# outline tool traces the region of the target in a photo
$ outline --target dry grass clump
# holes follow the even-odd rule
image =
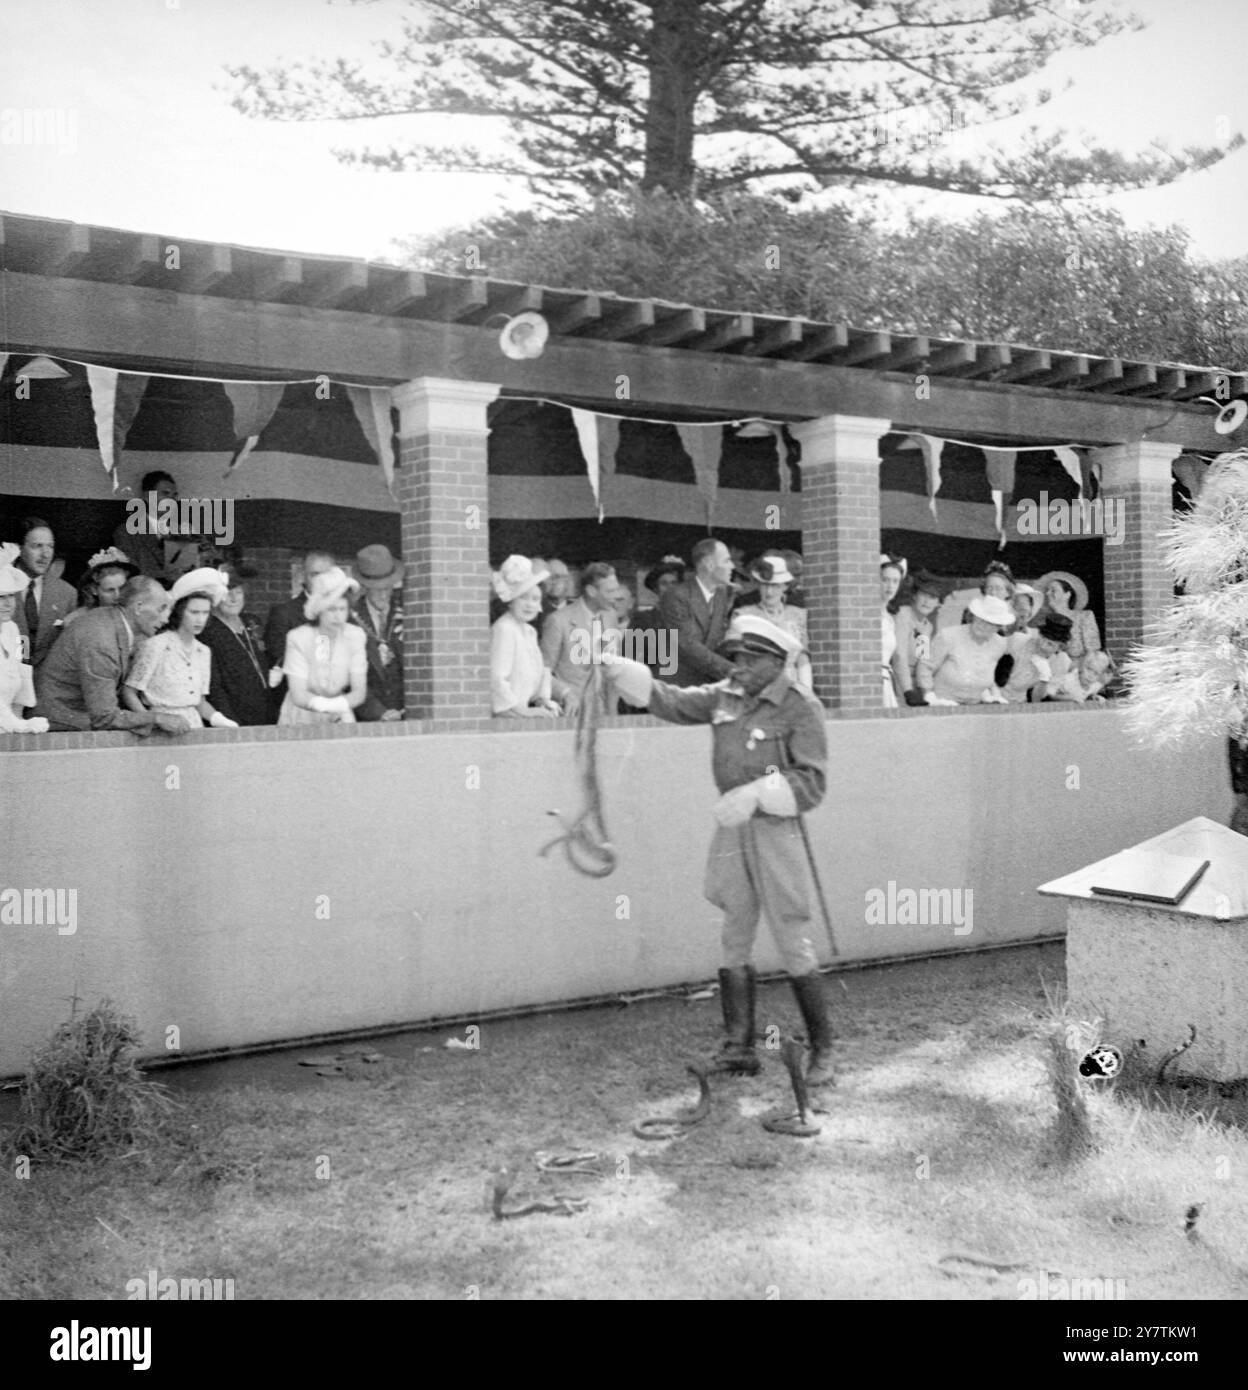
[[[182,1109],[162,1084],[147,1080],[136,1066],[140,1037],[134,1020],[120,1013],[111,1001],[106,999],[60,1026],[49,1043],[35,1054],[21,1083],[19,1123],[7,1142],[8,1151],[39,1161],[88,1161],[146,1151],[163,1141],[172,1118]]]

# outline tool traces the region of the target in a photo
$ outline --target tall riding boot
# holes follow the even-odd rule
[[[790,978],[804,1022],[811,1051],[806,1077],[808,1086],[813,1087],[835,1085],[835,1077],[832,1052],[833,1033],[822,981],[816,972]]]
[[[755,1052],[755,971],[751,965],[721,969],[718,973],[726,1037],[712,1063],[711,1070],[717,1073],[755,1075],[761,1066]]]

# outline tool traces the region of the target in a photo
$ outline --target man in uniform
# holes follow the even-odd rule
[[[724,964],[719,973],[726,1038],[714,1063],[715,1071],[753,1075],[761,1066],[755,1052],[755,973],[751,959],[760,913],[765,913],[801,1010],[811,1048],[807,1079],[810,1086],[833,1085],[832,1032],[812,941],[807,867],[798,815],[819,805],[825,793],[827,753],[824,713],[819,701],[793,687],[784,673],[787,655],[801,644],[789,634],[761,616],[737,615],[720,650],[733,663],[730,677],[717,683],[683,688],[657,681],[643,664],[606,654],[603,668],[621,698],[663,719],[680,724],[710,723],[713,737],[712,770],[720,796],[712,811],[718,824],[710,849],[704,895],[724,912],[722,935]]]

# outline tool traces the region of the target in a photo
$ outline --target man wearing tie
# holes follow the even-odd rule
[[[64,618],[77,606],[77,596],[69,584],[48,574],[55,552],[55,540],[51,527],[43,519],[31,517],[21,521],[20,555],[14,566],[29,577],[30,581],[13,617],[20,634],[26,641],[30,665],[37,673],[62,628]]]
[[[121,706],[119,694],[138,644],[162,628],[171,606],[168,592],[151,576],[137,576],[126,582],[119,607],[93,609],[72,624],[52,650],[36,679],[36,716],[48,718],[50,731],[126,730],[145,737],[155,728],[174,734],[186,731],[186,724],[176,716],[152,711],[132,711]]]
[[[685,687],[721,681],[734,673],[733,664],[717,652],[727,630],[731,600],[732,559],[726,545],[712,538],[706,538],[695,545],[692,552],[694,574],[669,588],[661,597],[659,608],[661,626],[672,629],[676,646],[677,669],[669,684]]]

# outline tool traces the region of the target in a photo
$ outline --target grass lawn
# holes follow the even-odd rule
[[[1048,1165],[1056,1106],[1046,1070],[1046,1032],[1054,1026],[1040,978],[1061,984],[1063,947],[1056,944],[830,976],[842,1074],[814,1140],[767,1135],[758,1117],[790,1096],[777,1052],[754,1080],[717,1080],[711,1116],[682,1140],[647,1144],[630,1133],[637,1119],[691,1105],[697,1091],[683,1064],[708,1052],[718,1035],[719,1002],[670,999],[481,1025],[480,1050],[445,1050],[446,1030],[377,1040],[381,1062],[350,1061],[343,1076],[318,1077],[291,1052],[162,1072],[186,1107],[186,1130],[161,1151],[92,1165],[35,1166],[29,1179],[0,1184],[0,1298],[122,1299],[132,1278],[232,1278],[237,1299],[541,1298],[726,1299],[1000,1299],[1078,1297],[1241,1299],[1248,1295],[1248,1140],[1239,1124],[1215,1122],[1192,1104],[1213,1097],[1148,1087],[1142,1066],[1129,1067],[1113,1091],[1085,1086],[1098,1151],[1074,1166]],[[511,1171],[510,1205],[563,1192],[589,1199],[583,1212],[495,1221],[489,1208],[494,1173]],[[596,1152],[597,1173],[559,1176],[537,1171],[535,1151]],[[763,987],[759,1023],[795,1027],[796,1009],[786,985]],[[1186,1211],[1200,1205],[1194,1238],[1184,1233]]]

